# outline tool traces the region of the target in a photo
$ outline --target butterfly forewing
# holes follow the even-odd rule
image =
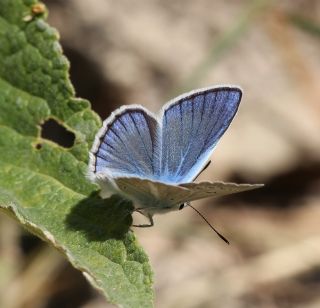
[[[199,172],[210,156],[214,147],[230,124],[238,108],[241,98],[241,89],[234,87],[218,87],[193,92],[185,95],[168,104],[164,109],[162,121],[161,173],[161,180],[170,183],[177,183],[190,182]]]
[[[105,121],[103,126],[97,134],[90,156],[90,171],[94,173],[105,172],[115,175],[127,175],[148,177],[152,178],[159,169],[159,141],[158,134],[159,129],[157,120],[152,117],[148,112],[141,107],[138,106],[134,107],[121,108],[113,114]]]
[[[91,178],[94,178],[96,173],[107,173],[113,176],[130,176],[150,179],[161,182],[175,184],[191,182],[199,172],[211,154],[214,147],[231,122],[237,110],[241,97],[241,89],[234,87],[223,86],[197,90],[181,96],[168,103],[164,108],[162,118],[158,122],[154,116],[141,106],[129,106],[120,108],[107,119],[97,135],[93,146],[91,150],[89,168]]]

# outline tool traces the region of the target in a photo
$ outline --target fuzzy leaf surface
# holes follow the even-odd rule
[[[36,0],[0,0],[0,209],[14,218],[27,229],[60,250],[75,267],[83,272],[87,279],[107,297],[109,301],[124,307],[152,307],[152,273],[147,257],[130,229],[132,204],[116,196],[103,201],[98,195],[98,187],[89,182],[85,176],[87,167],[88,153],[96,132],[101,124],[101,120],[91,109],[88,101],[76,98],[68,73],[69,63],[62,53],[57,31],[48,25],[45,20],[47,13],[33,10]],[[73,147],[65,148],[41,137],[41,124],[52,118],[75,135]]]

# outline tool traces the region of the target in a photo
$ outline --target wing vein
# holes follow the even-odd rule
[[[151,164],[152,172],[153,174],[154,172],[153,165],[153,161],[149,154],[146,146],[144,141],[138,128],[134,118],[133,118],[131,114],[129,114],[130,117],[133,122],[135,127],[142,142],[146,155],[149,159]],[[149,135],[150,137],[150,134]]]

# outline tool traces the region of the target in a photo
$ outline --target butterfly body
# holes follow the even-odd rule
[[[258,185],[215,182],[208,182],[192,183],[206,165],[216,144],[230,124],[237,111],[242,95],[241,89],[233,86],[221,86],[196,90],[182,95],[167,103],[158,117],[139,105],[124,106],[113,112],[109,118],[105,120],[102,127],[97,134],[89,155],[89,166],[88,175],[91,180],[101,186],[101,197],[107,197],[115,193],[133,201],[137,210],[152,220],[152,215],[181,209],[183,204],[203,198],[223,195],[252,189],[262,186]]]
[[[180,191],[188,191],[185,188],[150,180],[131,177],[120,177],[112,180],[102,177],[100,180],[96,181],[101,187],[101,196],[105,198],[113,194],[118,194],[134,202],[134,206],[143,214],[146,215],[163,214],[175,210],[179,210],[179,206],[182,204],[177,199],[172,197],[172,194],[175,194]]]

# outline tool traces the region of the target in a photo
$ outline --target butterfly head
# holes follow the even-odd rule
[[[181,210],[190,204],[187,202],[184,203],[180,204],[179,206],[179,210]]]
[[[146,206],[141,208],[141,210],[147,213],[152,215],[157,214],[164,214],[169,212],[181,210],[190,204],[187,202],[180,204],[171,204],[165,201],[164,202],[159,200],[158,202],[154,203],[154,206]]]

